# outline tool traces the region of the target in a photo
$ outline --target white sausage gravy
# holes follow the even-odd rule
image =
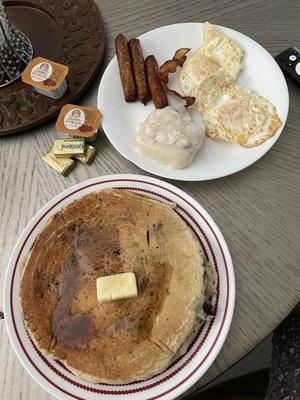
[[[205,132],[205,125],[198,112],[194,112],[182,107],[174,108],[170,106],[162,109],[157,109],[150,113],[146,119],[139,125],[138,132],[135,138],[135,146],[138,152],[142,155],[153,159],[160,164],[164,164],[174,169],[182,169],[187,167],[192,161],[202,144]]]

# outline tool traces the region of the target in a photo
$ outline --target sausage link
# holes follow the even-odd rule
[[[147,78],[152,100],[155,106],[155,108],[160,109],[168,106],[168,100],[160,78],[159,73],[158,66],[156,58],[152,54],[146,58],[145,62]]]
[[[134,80],[131,63],[130,55],[128,46],[125,37],[120,33],[115,39],[115,45],[118,63],[120,76],[122,84],[125,100],[127,102],[131,102],[135,101],[137,97],[136,94],[136,90]]]
[[[141,47],[139,39],[134,38],[130,39],[128,44],[129,46],[133,72],[135,83],[137,91],[137,96],[140,102],[144,103],[145,105],[150,98],[150,94],[148,86],[146,77],[144,60]]]

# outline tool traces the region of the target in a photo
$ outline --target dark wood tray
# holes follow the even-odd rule
[[[103,21],[99,10],[93,0],[5,0],[4,4],[12,24],[19,28],[31,39],[34,49],[34,56],[42,56],[69,66],[68,89],[62,99],[54,100],[38,94],[30,86],[23,84],[20,79],[8,86],[0,89],[0,135],[6,135],[27,130],[44,122],[56,116],[63,105],[74,101],[85,91],[97,72],[102,60],[105,46],[105,39]]]

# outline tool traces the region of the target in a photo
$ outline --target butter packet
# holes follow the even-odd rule
[[[49,152],[42,157],[42,160],[56,171],[62,175],[65,176],[74,168],[75,164],[74,160],[70,158],[57,158],[54,153],[54,148],[52,147]]]
[[[58,99],[63,96],[67,89],[66,77],[69,71],[68,66],[63,65],[52,61],[42,57],[36,57],[29,63],[25,69],[22,74],[22,81],[34,87],[35,91],[41,94],[54,99]]]
[[[99,110],[88,107],[84,107],[70,104],[67,104],[62,108],[56,123],[56,127],[57,131],[61,134],[65,134],[71,137],[83,138],[90,142],[94,141],[97,137],[98,130],[101,120],[101,114]]]
[[[85,143],[84,139],[76,138],[77,139],[71,138],[67,138],[65,139],[59,139],[55,140],[53,148],[53,152],[55,156],[59,158],[64,157],[62,158],[77,156],[84,156],[85,154]]]
[[[78,160],[84,164],[89,165],[91,164],[95,157],[97,153],[97,152],[96,148],[90,145],[86,145],[85,147],[85,151],[84,155],[75,155],[74,158]]]

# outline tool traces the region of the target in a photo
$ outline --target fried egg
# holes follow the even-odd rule
[[[211,24],[209,22],[205,22],[203,28],[203,43],[199,50],[202,54],[202,55],[210,57],[218,62],[223,70],[225,75],[233,81],[237,78],[242,68],[243,49],[233,40],[217,31],[215,27]]]
[[[260,96],[253,91],[245,88],[234,83],[227,86],[223,86],[220,90],[219,96],[207,107],[202,112],[202,116],[206,123],[206,132],[207,136],[213,139],[235,142],[245,147],[251,147],[259,145],[274,135],[281,124],[281,121],[277,114],[275,107],[266,99]]]
[[[206,135],[213,139],[237,143],[245,147],[257,146],[274,135],[281,123],[274,106],[266,99],[252,91],[234,83],[242,68],[243,50],[235,41],[219,32],[214,26],[207,22],[203,25],[203,42],[200,48],[185,62],[179,77],[179,84],[184,94],[197,97],[196,106],[206,124]]]
[[[243,52],[239,45],[229,38],[217,31],[214,26],[206,22],[203,27],[203,45],[185,62],[179,77],[179,84],[182,90],[185,95],[196,96],[198,107],[204,107],[208,104],[218,95],[220,88],[224,85],[229,84],[236,79],[242,68],[241,60],[243,56]]]
[[[194,96],[197,100],[197,106],[201,111],[201,108],[209,105],[218,94],[218,87],[226,83],[227,79],[223,72],[219,63],[215,60],[209,57],[203,55],[197,52],[190,59],[186,61],[179,77],[180,86],[184,94],[188,96]]]

